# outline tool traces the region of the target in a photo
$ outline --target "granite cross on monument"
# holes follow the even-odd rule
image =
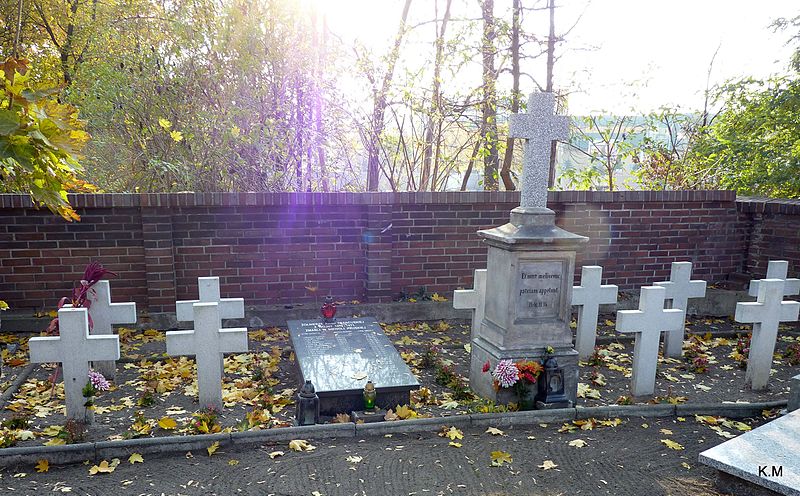
[[[779,322],[797,321],[800,310],[800,303],[792,301],[783,301],[784,293],[784,280],[778,279],[764,279],[759,282],[759,290],[757,302],[737,302],[735,313],[735,321],[745,323],[752,323],[753,327],[745,379],[746,384],[750,384],[752,390],[761,390],[766,388],[769,378],[778,331]]]
[[[634,354],[632,367],[631,392],[633,396],[641,396],[650,395],[654,393],[659,344],[661,332],[671,332],[682,331],[684,324],[684,309],[664,309],[665,291],[664,287],[641,287],[639,306],[639,310],[622,310],[617,312],[616,327],[618,332],[629,333],[635,333]]]
[[[800,279],[792,278],[787,278],[788,272],[788,262],[781,260],[769,260],[765,279],[781,279],[785,281],[783,296],[800,295]],[[760,280],[751,280],[749,287],[748,294],[753,297],[758,297]]]
[[[483,320],[485,304],[486,285],[487,273],[487,269],[476,269],[474,273],[473,289],[465,290],[455,290],[453,298],[453,307],[457,309],[472,309],[472,326],[471,337],[474,337]]]
[[[526,138],[526,145],[524,149],[523,170],[520,187],[522,207],[546,207],[547,197],[551,141],[568,138],[569,117],[554,115],[555,103],[555,94],[549,93],[531,93],[528,100],[527,109],[527,114],[511,114],[509,125],[509,138]]]
[[[88,315],[86,308],[62,308],[58,310],[59,328],[59,336],[33,337],[29,339],[30,361],[34,363],[53,362],[62,362],[67,419],[91,423],[93,419],[93,412],[84,406],[86,400],[81,392],[88,381],[89,362],[95,360],[117,360],[120,356],[118,335],[89,336]]]
[[[166,333],[166,346],[168,355],[195,355],[197,364],[199,403],[202,407],[213,406],[219,409],[223,408],[221,383],[222,367],[221,354],[227,352],[248,352],[248,337],[246,328],[220,329],[220,318],[219,303],[214,302],[206,303],[193,303],[195,329],[186,331],[172,331]]]
[[[690,280],[692,269],[692,262],[673,262],[671,266],[670,281],[656,282],[655,286],[664,287],[666,291],[666,298],[670,303],[669,308],[681,309],[688,316],[688,298],[704,298],[706,291],[706,280]],[[682,354],[682,349],[684,338],[684,332],[683,327],[680,331],[670,332],[665,336],[665,355],[671,358],[680,358]]]
[[[585,359],[593,355],[596,339],[596,330],[600,304],[612,304],[617,302],[618,290],[617,285],[601,285],[602,267],[598,266],[583,266],[582,270],[580,286],[573,286],[572,306],[579,306],[575,345],[581,359]]]

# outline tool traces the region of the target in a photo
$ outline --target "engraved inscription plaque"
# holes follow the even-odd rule
[[[516,296],[516,318],[534,318],[538,319],[545,318],[558,318],[562,294],[562,281],[564,261],[525,261],[520,263],[517,275]]]

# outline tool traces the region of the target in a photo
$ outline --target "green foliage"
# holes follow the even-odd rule
[[[692,148],[690,159],[693,174],[702,182],[709,185],[734,190],[741,194],[789,198],[800,198],[800,114],[800,77],[789,77],[775,78],[765,81],[748,79],[732,83],[722,88],[720,96],[726,103],[725,109],[699,135]]]
[[[27,61],[8,59],[0,68],[0,163],[0,192],[29,193],[34,201],[47,207],[67,220],[79,220],[78,216],[68,203],[67,191],[94,191],[92,186],[77,177],[82,168],[78,162],[79,153],[89,139],[75,107],[60,103],[50,96],[56,91],[42,90],[33,85],[27,75]]]

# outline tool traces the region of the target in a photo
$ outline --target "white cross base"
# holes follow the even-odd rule
[[[472,321],[470,342],[477,334],[483,320],[485,305],[485,297],[487,278],[487,269],[478,269],[474,271],[474,288],[470,290],[455,290],[453,300],[453,308],[458,309],[472,309]]]
[[[632,369],[631,390],[632,396],[646,396],[654,394],[660,336],[661,332],[673,332],[682,331],[684,324],[684,309],[664,309],[665,291],[663,287],[652,287],[641,287],[639,306],[639,310],[622,310],[617,312],[616,327],[618,332],[627,333],[635,333],[634,355]]]
[[[800,279],[792,278],[787,278],[788,272],[788,261],[778,260],[770,260],[768,263],[767,273],[765,279],[781,279],[785,281],[783,296],[800,295]],[[753,297],[758,297],[760,280],[751,280],[749,287],[748,294]]]
[[[568,139],[569,117],[555,115],[555,94],[542,92],[530,94],[527,105],[527,114],[510,114],[509,129],[509,137],[526,139],[523,158],[523,169],[520,187],[522,207],[535,207],[546,208],[550,157],[552,140]]]
[[[792,301],[783,301],[785,292],[783,279],[763,279],[759,281],[757,302],[740,302],[736,304],[735,321],[743,323],[752,323],[753,327],[747,368],[745,376],[745,383],[750,385],[753,390],[762,390],[766,388],[769,379],[779,324],[781,322],[797,321],[800,310],[800,303]]]
[[[220,329],[220,318],[219,303],[197,303],[193,305],[195,329],[186,331],[174,331],[166,333],[166,346],[168,355],[195,355],[196,359],[198,378],[199,403],[201,407],[213,406],[221,410],[223,406],[222,397],[221,377],[224,371],[222,367],[222,354],[228,352],[248,352],[248,337],[246,328]]]
[[[667,308],[679,309],[688,315],[688,298],[704,298],[706,291],[706,280],[690,280],[692,269],[692,262],[673,262],[671,265],[670,280],[665,282],[656,282],[655,285],[665,288],[668,304]],[[667,333],[665,337],[665,355],[672,358],[681,358],[684,338],[684,330],[683,325],[679,331]]]
[[[116,360],[120,358],[119,339],[116,335],[90,336],[89,332],[87,308],[61,308],[58,312],[60,336],[30,338],[28,342],[31,363],[61,362],[66,404],[66,418],[89,423],[93,422],[93,412],[84,407],[86,400],[81,393],[88,380],[89,362],[96,360]]]
[[[579,354],[579,359],[586,359],[593,354],[596,341],[596,330],[600,304],[612,304],[617,302],[618,286],[614,285],[601,285],[602,271],[602,266],[583,266],[582,269],[580,286],[573,286],[572,305],[578,307],[576,338],[576,348]]]

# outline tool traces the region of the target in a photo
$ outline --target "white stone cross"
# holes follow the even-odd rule
[[[219,277],[198,277],[198,286],[199,300],[176,301],[176,315],[178,321],[192,321],[194,316],[192,304],[200,302],[208,303],[215,302],[219,303],[219,311],[221,319],[229,319],[244,318],[244,298],[221,298],[220,294]]]
[[[487,278],[487,269],[476,269],[474,273],[473,289],[465,290],[454,290],[453,307],[456,309],[473,309],[472,316],[471,339],[477,335],[484,315],[486,286]]]
[[[800,303],[792,301],[783,301],[784,293],[784,281],[780,279],[762,279],[759,283],[759,292],[756,302],[740,302],[736,304],[735,321],[743,323],[752,323],[753,327],[745,381],[754,390],[761,390],[766,388],[769,379],[775,345],[777,338],[779,322],[797,321],[800,310]]]
[[[529,97],[527,107],[527,114],[511,114],[509,125],[509,136],[513,138],[526,138],[523,161],[523,172],[520,186],[522,207],[534,207],[545,208],[547,203],[547,194],[551,146],[552,140],[568,139],[569,117],[554,115],[555,103],[555,95],[551,93],[532,93]]]
[[[222,410],[222,397],[221,376],[223,372],[221,357],[224,352],[248,352],[247,328],[220,329],[220,303],[199,303],[193,304],[193,318],[195,326],[194,330],[182,331],[172,331],[166,333],[166,346],[168,355],[195,355],[197,364],[199,403],[201,407],[213,406]]]
[[[111,303],[110,284],[108,280],[100,280],[88,291],[87,298],[91,303],[88,309],[92,324],[90,335],[114,335],[112,324],[135,324],[137,319],[135,302],[117,303]],[[115,380],[116,374],[116,365],[114,361],[93,361],[92,368],[104,375],[105,379]]]
[[[28,340],[31,363],[58,362],[62,363],[67,418],[91,423],[93,419],[93,412],[84,406],[86,400],[81,393],[88,380],[89,362],[95,360],[116,360],[120,358],[119,337],[115,335],[89,336],[88,315],[86,308],[61,308],[58,312],[60,336],[33,337]]]
[[[684,309],[664,309],[665,291],[663,287],[641,287],[639,306],[639,310],[622,310],[617,312],[616,327],[618,332],[629,333],[635,333],[634,355],[632,369],[631,390],[632,396],[645,396],[654,394],[660,336],[661,332],[671,332],[682,331],[684,324]]]
[[[596,330],[600,304],[612,304],[617,302],[618,286],[614,285],[601,285],[602,267],[598,266],[583,266],[582,269],[580,286],[573,286],[572,305],[578,307],[576,338],[576,347],[580,359],[588,358],[593,354],[596,340]]]
[[[800,294],[800,279],[792,278],[787,278],[788,272],[788,261],[778,260],[770,260],[768,263],[767,273],[765,279],[781,279],[785,281],[784,290],[784,296],[796,295]],[[760,280],[751,280],[749,287],[748,294],[753,297],[758,297]]]
[[[671,266],[670,280],[665,282],[656,282],[655,285],[665,288],[668,304],[667,308],[679,309],[688,315],[688,298],[704,298],[706,291],[706,280],[690,280],[692,269],[692,262],[673,262]],[[679,331],[667,333],[665,337],[665,355],[672,358],[680,358],[682,354],[682,349],[684,338],[684,327]]]

